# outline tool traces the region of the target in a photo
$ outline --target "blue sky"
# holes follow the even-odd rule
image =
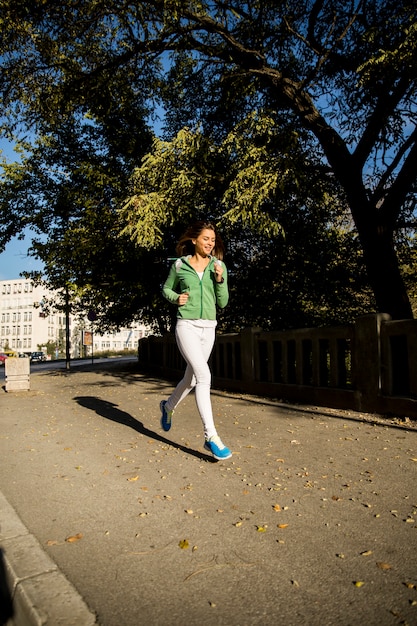
[[[15,238],[7,245],[4,252],[0,254],[0,280],[9,280],[19,278],[20,273],[24,271],[33,271],[42,269],[42,264],[38,261],[31,257],[28,257],[27,252],[31,242],[29,230],[22,241]],[[0,139],[0,144],[1,156],[6,157],[7,160],[13,161],[17,161],[17,156],[14,152],[11,144],[4,139]]]
[[[33,271],[42,269],[42,264],[32,257],[28,257],[27,252],[31,242],[31,237],[27,237],[23,240],[13,239],[6,247],[5,251],[0,256],[0,280],[11,280],[19,277],[23,271]]]

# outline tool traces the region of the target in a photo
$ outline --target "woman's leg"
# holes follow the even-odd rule
[[[190,391],[195,387],[197,405],[203,424],[205,436],[209,438],[217,434],[214,423],[210,396],[211,378],[211,373],[207,362],[213,348],[215,337],[215,328],[202,328],[179,324],[176,328],[176,337],[178,348],[188,364],[183,378],[169,398],[166,405],[167,410],[174,410]]]

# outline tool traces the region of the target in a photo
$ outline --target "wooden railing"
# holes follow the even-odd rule
[[[243,329],[240,333],[218,334],[210,362],[213,375],[213,387],[226,390],[276,398],[283,401],[402,416],[417,419],[417,320],[391,321],[387,314],[361,316],[352,324],[336,327],[303,329],[275,332],[265,332],[258,328]],[[139,341],[138,352],[139,364],[144,371],[157,372],[162,376],[180,377],[186,365],[178,351],[173,334],[162,337],[147,336]]]

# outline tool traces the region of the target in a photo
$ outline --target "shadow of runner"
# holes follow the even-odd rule
[[[0,624],[4,625],[14,616],[13,602],[6,575],[6,571],[4,563],[4,559],[3,554],[4,552],[2,548],[0,548]]]
[[[159,434],[145,427],[143,423],[133,418],[130,414],[119,409],[116,404],[101,399],[94,396],[78,396],[73,398],[78,404],[86,408],[95,412],[102,417],[131,428],[142,434],[178,449],[199,459],[211,462],[217,462],[214,458],[202,452],[188,448],[178,443],[174,442]]]

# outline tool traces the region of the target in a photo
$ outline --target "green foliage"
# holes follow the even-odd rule
[[[361,276],[364,264],[377,309],[401,318],[412,315],[397,256],[399,228],[413,228],[416,182],[417,136],[416,85],[416,11],[412,0],[366,0],[348,3],[337,0],[318,2],[264,0],[232,5],[218,1],[183,2],[178,0],[130,3],[102,0],[86,3],[36,0],[32,3],[3,0],[0,21],[3,41],[0,67],[3,95],[4,135],[14,138],[17,130],[37,132],[39,144],[24,151],[32,156],[21,169],[6,168],[0,195],[1,244],[30,226],[47,239],[34,242],[34,251],[47,261],[47,272],[53,284],[77,284],[79,302],[100,305],[110,324],[124,319],[130,306],[150,316],[160,310],[155,283],[166,269],[160,260],[163,248],[171,250],[176,235],[187,221],[205,214],[239,237],[236,228],[274,242],[282,226],[286,232],[285,245],[290,245],[290,226],[300,229],[303,221],[287,223],[290,212],[315,215],[318,206],[329,212],[316,217],[314,232],[332,254],[310,258],[306,273],[317,267],[316,257],[330,268],[338,245],[342,260],[353,245],[352,259],[359,261],[355,272],[349,264],[349,276]],[[164,111],[166,136],[151,147],[147,123],[158,119],[158,111]],[[344,208],[347,202],[352,220],[346,237],[341,235],[331,207],[335,204]],[[321,308],[317,282],[317,298],[297,287],[301,309],[314,315]],[[336,285],[343,276],[341,261],[328,277]],[[136,166],[131,191],[127,182]],[[310,250],[302,238],[299,250]],[[168,321],[162,316],[157,322],[161,328]],[[146,265],[156,269],[151,279]]]
[[[154,138],[153,151],[145,156],[141,167],[135,169],[132,179],[133,194],[121,211],[122,219],[127,223],[121,234],[128,234],[138,245],[148,249],[161,247],[166,229],[172,227],[176,219],[181,216],[182,221],[193,218],[196,213],[206,209],[206,197],[215,192],[213,175],[210,171],[209,163],[211,146],[209,141],[199,132],[193,133],[188,129],[182,129],[171,143]]]

